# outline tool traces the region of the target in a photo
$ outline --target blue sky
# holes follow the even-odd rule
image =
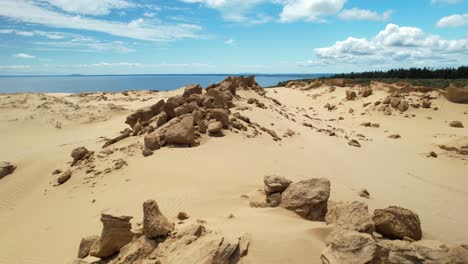
[[[468,64],[468,0],[410,0],[406,1],[386,0],[0,0],[0,74],[70,74],[199,73],[324,73],[357,71],[415,66],[420,67],[444,67]]]

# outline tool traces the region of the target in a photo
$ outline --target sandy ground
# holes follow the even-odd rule
[[[182,92],[134,92],[127,96],[120,93],[76,95],[58,94],[30,94],[0,95],[0,160],[15,162],[18,168],[14,173],[0,180],[0,264],[63,264],[75,258],[81,237],[100,233],[99,217],[102,211],[135,216],[135,222],[142,219],[142,202],[148,199],[157,199],[163,213],[173,221],[179,211],[186,211],[192,218],[206,220],[209,228],[221,230],[226,233],[251,233],[252,239],[249,254],[245,259],[246,263],[320,263],[319,254],[324,248],[324,240],[330,229],[325,223],[307,221],[281,208],[258,209],[249,207],[249,200],[241,195],[255,195],[263,186],[264,174],[277,174],[296,180],[328,176],[332,184],[331,201],[366,201],[371,210],[395,204],[416,211],[421,219],[424,237],[454,244],[468,243],[468,157],[441,150],[437,144],[468,142],[468,105],[453,104],[440,97],[432,102],[439,110],[410,108],[404,115],[396,112],[388,117],[371,105],[364,108],[363,103],[379,101],[388,95],[385,91],[376,91],[369,97],[346,102],[345,87],[329,92],[327,86],[309,91],[285,88],[268,89],[267,95],[281,102],[281,107],[252,92],[240,92],[243,98],[254,97],[267,104],[268,110],[248,105],[245,99],[235,103],[239,106],[250,106],[248,110],[239,111],[261,125],[275,131],[283,139],[276,143],[267,133],[250,139],[243,133],[227,131],[225,137],[204,138],[200,146],[192,148],[164,148],[147,158],[125,146],[141,144],[141,137],[126,138],[112,148],[125,150],[116,151],[102,160],[102,169],[122,157],[129,165],[106,174],[74,176],[62,186],[53,187],[56,177],[51,174],[54,169],[69,167],[71,150],[82,145],[99,153],[105,138],[113,137],[126,127],[125,117],[134,110]],[[360,198],[356,192],[364,187],[372,194],[370,199]],[[359,139],[362,148],[350,147],[346,137]],[[463,122],[466,128],[451,128],[448,123],[455,120]],[[380,124],[379,128],[359,126],[366,121]],[[332,112],[323,107],[327,102],[338,108]],[[429,158],[425,155],[431,151],[438,153],[439,158]],[[332,129],[337,136],[330,136],[320,129]],[[389,139],[389,134],[400,133],[401,139]],[[295,135],[282,137],[290,129]],[[304,126],[304,122],[312,124],[316,129]]]

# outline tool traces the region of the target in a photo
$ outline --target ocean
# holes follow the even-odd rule
[[[214,83],[218,83],[228,76],[219,74],[211,75],[204,75],[91,75],[47,76],[0,76],[0,93],[38,92],[51,93],[69,93],[92,92],[116,92],[128,90],[171,90],[179,88],[189,84],[199,84],[205,87]],[[275,86],[278,82],[296,79],[311,78],[326,76],[326,74],[280,74],[278,75],[257,75],[256,80],[263,87]]]

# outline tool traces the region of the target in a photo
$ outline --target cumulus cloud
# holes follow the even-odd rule
[[[19,54],[14,54],[13,57],[23,59],[34,59],[35,57],[35,56],[23,53],[17,53]]]
[[[152,19],[137,19],[127,23],[70,15],[52,10],[38,4],[37,2],[24,0],[17,0],[13,1],[0,1],[0,17],[4,17],[16,22],[20,22],[38,24],[51,27],[72,29],[92,31],[105,33],[116,36],[149,41],[168,41],[185,38],[200,38],[199,33],[202,28],[197,25],[177,23],[178,24],[168,24]]]
[[[128,8],[134,6],[131,2],[124,0],[40,0],[40,2],[44,2],[59,8],[67,12],[71,13],[87,15],[105,15],[109,14],[111,10],[116,9],[123,9]]]
[[[454,27],[467,26],[468,24],[468,14],[457,14],[453,15],[444,17],[437,22],[437,26],[440,27]]]
[[[225,41],[226,46],[227,45],[234,45],[235,44],[235,40],[232,38],[231,38]]]
[[[291,22],[299,20],[312,21],[320,21],[323,19],[321,17],[334,14],[340,11],[343,7],[347,0],[292,0],[288,1],[285,1],[285,5],[280,15],[280,20],[283,22]]]
[[[348,9],[344,10],[338,15],[340,19],[347,20],[360,20],[381,21],[386,21],[391,19],[391,14],[392,16],[393,11],[389,10],[382,13],[381,14],[374,11],[364,9],[352,8],[353,9]]]
[[[446,40],[436,35],[427,34],[420,29],[415,27],[406,27],[393,24],[388,24],[385,29],[379,32],[375,37],[371,39],[350,37],[342,41],[339,41],[330,47],[318,48],[314,50],[317,59],[300,63],[304,66],[328,65],[335,64],[370,65],[376,65],[392,67],[416,65],[417,66],[430,66],[460,64],[466,63],[468,56],[468,38],[453,40]]]
[[[431,3],[434,4],[456,4],[461,2],[463,0],[431,0]]]

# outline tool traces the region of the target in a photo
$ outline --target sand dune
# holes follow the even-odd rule
[[[168,218],[175,223],[178,211],[185,211],[194,219],[202,219],[210,229],[222,231],[227,234],[251,233],[249,255],[242,260],[246,263],[320,263],[320,253],[325,247],[325,240],[331,228],[323,222],[308,221],[282,208],[250,208],[249,198],[263,189],[263,177],[267,174],[278,174],[295,181],[324,177],[331,180],[331,201],[364,201],[371,210],[396,205],[413,210],[420,215],[424,239],[435,239],[452,244],[468,244],[468,231],[466,223],[468,216],[468,155],[440,148],[441,144],[463,147],[467,144],[468,129],[448,126],[451,121],[460,121],[468,127],[468,105],[451,103],[437,93],[429,109],[410,107],[403,113],[393,108],[390,115],[378,110],[389,93],[384,89],[374,89],[371,96],[346,100],[346,90],[352,89],[358,92],[359,88],[338,87],[333,89],[326,85],[315,89],[275,88],[267,89],[265,97],[252,90],[239,91],[232,113],[238,112],[267,129],[274,131],[281,140],[276,140],[267,132],[249,127],[248,131],[224,130],[224,137],[202,137],[200,145],[192,148],[164,147],[145,159],[142,155],[143,137],[128,137],[103,150],[104,141],[114,137],[129,126],[124,123],[127,116],[140,107],[153,105],[160,100],[181,94],[183,90],[166,92],[132,91],[127,93],[85,94],[13,94],[0,96],[0,160],[11,161],[17,165],[16,171],[0,180],[0,259],[0,263],[63,264],[75,258],[80,240],[84,236],[98,234],[101,226],[98,220],[102,212],[134,216],[137,222],[142,220],[141,203],[148,199],[155,199]],[[79,169],[66,184],[56,187],[55,169],[67,170],[71,161],[70,152],[81,145],[95,152],[95,167],[91,174]],[[419,102],[424,93],[412,92],[404,97],[410,102]],[[123,159],[128,164],[106,173],[119,159]],[[357,192],[365,187],[370,193],[370,199],[361,198]],[[348,145],[350,139],[355,139],[361,144],[359,148]],[[438,154],[437,158],[427,157],[431,150]],[[260,104],[248,104],[250,98],[256,99]],[[388,137],[393,134],[401,135],[396,140]],[[363,126],[367,121],[379,126]]]

